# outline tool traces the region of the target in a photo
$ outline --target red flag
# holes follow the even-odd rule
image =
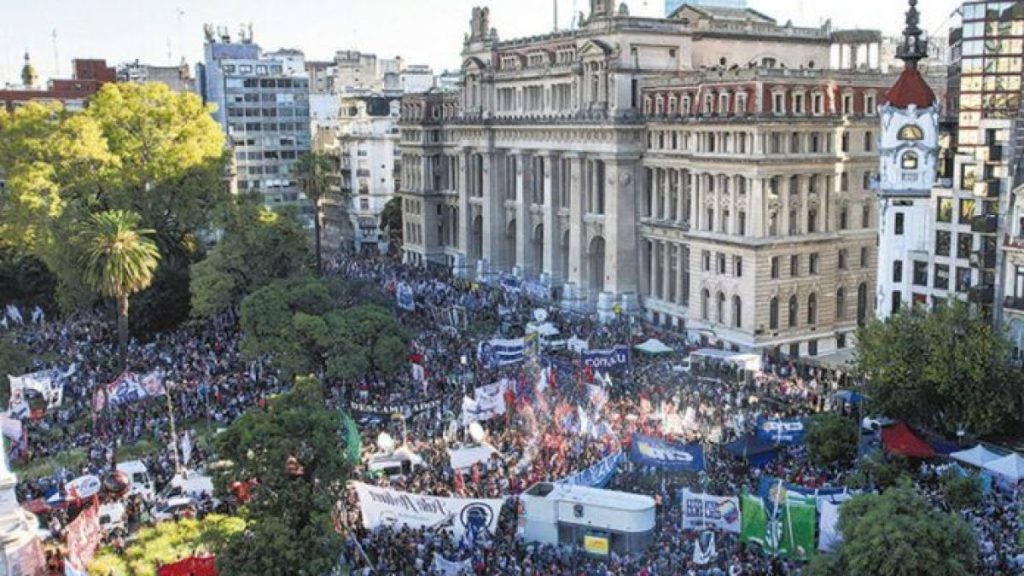
[[[455,474],[455,491],[460,494],[464,493],[465,488],[464,485],[464,481],[462,472],[456,469]]]

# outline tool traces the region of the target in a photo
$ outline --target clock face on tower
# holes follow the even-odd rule
[[[915,124],[907,124],[901,128],[898,134],[898,140],[905,141],[919,141],[924,139],[924,133],[922,129]]]

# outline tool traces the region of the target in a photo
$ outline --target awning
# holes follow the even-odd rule
[[[987,463],[998,459],[1003,456],[988,449],[981,444],[979,444],[971,449],[955,452],[949,455],[951,458],[960,462],[977,467],[981,467]]]
[[[984,464],[983,468],[995,474],[1012,481],[1017,482],[1024,478],[1024,458],[1018,454],[1014,453],[1009,455],[989,462]]]
[[[926,441],[919,436],[904,423],[900,423],[887,427],[882,430],[882,439],[884,448],[887,452],[901,454],[909,458],[928,459],[935,457],[935,451]]]
[[[672,353],[673,349],[666,345],[658,339],[650,339],[643,343],[634,347],[634,349],[642,353],[653,355],[660,355]]]

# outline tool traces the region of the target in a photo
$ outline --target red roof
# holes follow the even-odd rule
[[[935,457],[935,451],[927,442],[915,433],[904,422],[891,426],[882,429],[882,439],[885,450],[892,453],[898,453],[910,458],[919,458],[923,459]]]
[[[908,108],[912,103],[919,108],[924,108],[932,106],[937,101],[934,93],[916,68],[907,68],[901,74],[896,82],[884,96],[883,101],[897,108]]]

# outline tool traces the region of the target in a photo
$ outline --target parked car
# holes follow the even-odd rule
[[[197,503],[190,497],[183,496],[171,498],[163,503],[156,505],[151,511],[151,515],[154,521],[159,522],[167,520],[174,520],[190,516],[195,517],[197,510]]]

